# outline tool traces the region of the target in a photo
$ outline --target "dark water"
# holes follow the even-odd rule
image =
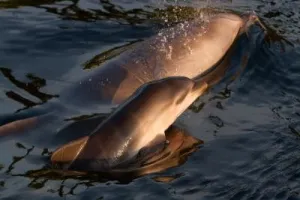
[[[90,0],[80,1],[53,1],[9,0],[0,2],[0,103],[0,114],[3,115],[57,98],[63,88],[73,83],[90,68],[97,67],[91,58],[99,54],[121,45],[151,36],[165,23],[192,17],[197,12],[193,9],[209,6],[220,8],[227,8],[237,11],[254,10],[266,23],[293,43],[294,47],[286,46],[285,53],[276,42],[268,46],[257,29],[251,31],[251,51],[245,47],[250,41],[241,41],[240,52],[235,53],[236,61],[232,68],[233,72],[238,66],[239,53],[246,51],[251,52],[248,64],[242,74],[228,87],[221,83],[202,99],[207,103],[199,113],[187,111],[178,121],[194,136],[204,140],[204,145],[181,166],[160,173],[139,178],[125,184],[114,182],[99,183],[95,181],[70,179],[60,180],[52,180],[42,177],[29,177],[25,174],[30,170],[40,169],[45,164],[42,158],[47,156],[48,150],[17,138],[1,142],[0,151],[0,198],[6,199],[120,199],[300,199],[300,91],[298,87],[300,83],[300,49],[299,45],[300,23],[300,3],[292,0],[280,1],[188,1],[179,3],[188,7],[184,9],[176,9],[167,6],[177,4],[170,1],[110,1],[106,0],[94,1]],[[55,123],[48,126],[55,127]]]

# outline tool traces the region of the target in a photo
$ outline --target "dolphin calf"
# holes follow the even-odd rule
[[[54,152],[51,158],[53,163],[63,163],[69,169],[77,170],[100,171],[105,171],[124,166],[128,167],[128,164],[138,158],[147,159],[163,149],[166,144],[165,132],[173,123],[199,96],[205,92],[208,86],[206,83],[201,81],[197,82],[186,77],[171,77],[149,82],[141,86],[128,100],[123,103],[103,122],[88,136],[79,139],[65,145]]]

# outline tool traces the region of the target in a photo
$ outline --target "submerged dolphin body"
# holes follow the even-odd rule
[[[163,149],[166,141],[165,132],[173,123],[177,118],[181,114],[207,89],[208,85],[204,82],[197,82],[185,77],[171,77],[151,82],[142,86],[126,101],[102,123],[93,131],[91,135],[67,144],[55,151],[51,158],[52,162],[60,162],[69,165],[68,169],[95,171],[105,171],[127,164],[139,155],[144,159],[148,157],[158,150]]]

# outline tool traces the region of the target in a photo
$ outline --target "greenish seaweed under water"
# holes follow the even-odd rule
[[[59,94],[65,86],[76,83],[77,78],[131,47],[137,42],[153,35],[161,28],[202,15],[198,8],[230,9],[235,12],[254,11],[260,16],[264,23],[293,43],[293,47],[287,45],[284,52],[277,41],[265,41],[259,29],[254,28],[250,33],[253,47],[246,67],[229,86],[226,80],[216,86],[179,119],[179,123],[194,136],[204,141],[204,146],[190,156],[188,160],[177,167],[129,181],[112,181],[93,176],[64,176],[54,171],[47,172],[47,159],[53,149],[35,144],[30,132],[25,138],[16,138],[0,141],[0,199],[45,199],[49,198],[78,199],[155,199],[159,198],[170,199],[300,199],[300,142],[299,138],[300,100],[299,84],[300,78],[299,13],[300,3],[296,1],[213,1],[111,1],[107,0],[93,1],[53,1],[8,0],[0,2],[0,88],[0,116],[38,106],[59,98]],[[241,55],[247,50],[246,45],[248,41],[242,41],[239,45],[240,50],[234,55],[231,74],[239,69]],[[78,111],[69,121],[74,121],[96,116],[105,117],[103,113],[87,113]],[[48,124],[45,129],[55,128],[58,124]],[[48,134],[39,130],[36,134]]]

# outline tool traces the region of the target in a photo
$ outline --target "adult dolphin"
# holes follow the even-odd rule
[[[180,23],[173,27],[161,30],[158,34],[146,40],[135,45],[134,48],[128,50],[117,57],[109,61],[93,71],[83,79],[79,80],[78,84],[74,84],[62,93],[60,100],[65,101],[71,104],[84,105],[98,104],[108,103],[119,104],[128,98],[141,85],[150,81],[172,76],[185,76],[189,78],[194,78],[206,72],[218,63],[225,55],[235,42],[248,28],[253,23],[258,21],[258,17],[252,13],[241,16],[231,13],[206,13],[205,15],[191,21]]]
[[[96,105],[119,104],[125,100],[139,87],[145,83],[167,77],[174,76],[185,76],[189,78],[196,78],[206,73],[223,59],[227,52],[231,49],[240,36],[247,31],[249,26],[258,21],[258,17],[252,13],[241,16],[231,13],[211,13],[207,12],[203,16],[196,19],[178,24],[176,26],[162,30],[156,35],[138,44],[132,48],[93,71],[84,78],[66,89],[60,94],[59,103],[51,104],[43,111],[38,111],[39,116],[51,110],[58,113],[65,112],[65,107],[73,109],[72,104],[81,108]],[[6,135],[37,121],[38,117],[22,114],[5,119],[5,125],[0,126],[0,135]],[[209,76],[208,84],[216,83],[221,77]]]

